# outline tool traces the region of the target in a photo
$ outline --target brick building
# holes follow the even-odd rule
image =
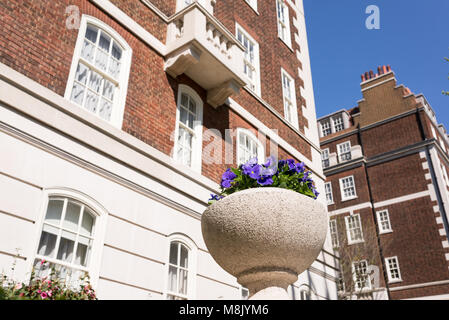
[[[194,0],[1,0],[0,6],[0,182],[0,268],[5,271],[16,261],[14,278],[26,280],[35,265],[43,275],[39,261],[45,259],[58,269],[61,277],[74,280],[82,273],[88,272],[100,299],[120,298],[147,299],[240,299],[245,292],[232,276],[223,271],[210,256],[201,236],[200,219],[211,193],[218,193],[221,175],[226,169],[256,155],[262,158],[271,154],[303,161],[313,173],[318,189],[324,194],[324,176],[322,171],[309,57],[302,0]],[[331,245],[328,240],[319,257],[288,291],[294,299],[336,299],[336,267]]]
[[[340,289],[342,297],[405,299],[449,299],[449,247],[448,236],[449,198],[449,138],[443,125],[439,125],[434,112],[422,94],[413,94],[408,88],[398,84],[394,73],[389,66],[381,66],[375,75],[372,70],[362,75],[361,89],[363,97],[353,109],[342,110],[318,119],[323,166],[326,177],[326,192],[333,245],[340,254],[342,274]]]

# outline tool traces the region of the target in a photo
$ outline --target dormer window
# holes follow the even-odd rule
[[[323,137],[331,134],[332,133],[330,123],[329,121],[322,121],[321,123],[321,127],[322,135]]]
[[[343,118],[341,116],[337,116],[332,118],[334,128],[334,132],[338,132],[344,130],[344,125]]]

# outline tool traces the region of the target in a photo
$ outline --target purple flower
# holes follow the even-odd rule
[[[306,173],[305,171],[303,178],[300,180],[305,183],[311,182],[313,181],[309,178],[310,172],[311,171],[307,171]]]
[[[259,178],[262,167],[262,166],[258,164],[257,159],[257,157],[250,159],[249,161],[241,166],[241,168],[243,172],[243,174],[247,175],[252,178],[254,179],[258,179]]]
[[[222,176],[222,180],[233,180],[238,176],[232,172],[231,169],[228,168],[224,174]]]
[[[227,169],[225,173],[222,176],[221,186],[224,188],[229,188],[233,185],[232,184],[231,182],[238,176],[232,172],[231,169]]]
[[[272,185],[273,183],[272,177],[270,176],[261,176],[257,179],[257,183],[262,186]]]
[[[232,186],[231,182],[233,181],[229,180],[222,180],[221,185],[223,188],[230,188]]]
[[[285,167],[286,161],[284,160],[279,160],[278,164],[278,168],[281,169],[283,169],[284,165]]]
[[[296,166],[296,172],[299,173],[303,173],[305,170],[305,166],[304,162],[300,162],[302,163],[298,163],[294,166]]]
[[[287,165],[288,165],[290,170],[296,170],[296,167],[294,159],[290,159],[286,160]]]
[[[246,174],[253,179],[257,179],[256,180],[260,177],[261,173],[262,166],[257,164],[258,165],[253,166]]]

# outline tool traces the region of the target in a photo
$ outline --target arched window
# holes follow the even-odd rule
[[[257,157],[259,162],[263,162],[265,157],[265,153],[264,148],[262,144],[253,133],[246,129],[239,128],[237,131],[237,159],[238,165],[245,163],[252,158]]]
[[[121,128],[128,84],[130,66],[132,51],[126,42],[111,28],[96,18],[83,15],[80,26],[78,37],[66,90],[65,97],[76,104],[88,110],[103,119]]]
[[[186,237],[180,235],[176,235],[169,238],[168,276],[166,290],[166,298],[169,300],[185,300],[193,298],[195,290],[196,255],[196,246],[191,240]]]
[[[100,208],[97,204],[90,205],[83,201],[86,197],[70,191],[50,191],[47,196],[47,201],[40,231],[38,244],[33,264],[35,270],[36,276],[41,277],[49,276],[53,268],[58,279],[65,280],[68,284],[76,285],[78,280],[88,274],[94,283],[97,279],[92,279],[98,272],[91,272],[93,264],[98,264],[98,257],[93,257],[95,248],[97,252],[100,246],[98,236],[103,233],[100,215],[94,207]],[[97,260],[92,263],[92,259]],[[94,266],[95,270],[99,266]]]
[[[202,138],[202,121],[203,105],[202,100],[194,90],[189,87],[184,85],[180,85],[179,88],[178,98],[177,119],[174,156],[175,160],[201,173]]]

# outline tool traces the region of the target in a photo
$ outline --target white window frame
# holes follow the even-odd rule
[[[332,134],[333,133],[332,128],[331,120],[327,119],[325,120],[320,121],[320,127],[321,137],[325,137]],[[328,135],[327,133],[326,135],[323,128],[325,123],[327,125],[325,129],[327,130],[328,128],[329,132]]]
[[[258,0],[243,0],[257,13],[258,13]]]
[[[262,164],[265,160],[265,149],[262,143],[261,142],[250,130],[242,128],[237,128],[236,143],[237,149],[236,158],[237,156],[236,161],[238,166],[243,163],[240,163],[240,158],[241,154],[240,147],[240,135],[243,135],[242,134],[247,136],[257,144],[257,154],[258,162]]]
[[[352,269],[354,285],[356,290],[360,290],[367,289],[369,290],[373,288],[372,287],[370,276],[368,273],[369,270],[367,269],[369,268],[368,261],[366,260],[361,260],[352,263]],[[358,283],[356,274],[355,270],[356,268],[355,264],[362,264],[360,263],[365,263],[366,267],[366,274],[363,276],[366,276],[366,279],[365,284],[368,284],[368,286],[364,286],[361,288]]]
[[[341,195],[341,201],[347,201],[352,200],[357,198],[357,193],[356,189],[355,180],[353,175],[345,177],[344,177],[340,179],[339,180]],[[344,179],[348,179],[351,178],[352,180],[354,190],[354,194],[353,196],[345,197],[344,190],[343,181]]]
[[[163,299],[166,301],[169,295],[179,297],[183,299],[192,300],[196,299],[196,282],[197,266],[198,248],[194,241],[187,236],[179,233],[175,233],[167,237],[166,248],[167,246],[166,257],[166,261],[164,273],[164,286]],[[172,293],[168,291],[169,285],[169,277],[170,255],[170,248],[172,242],[178,242],[186,246],[189,251],[188,258],[188,266],[187,295],[181,295],[178,293]]]
[[[376,212],[378,224],[379,226],[379,233],[382,234],[389,233],[393,232],[389,215],[389,212],[386,208],[385,210],[381,210]],[[382,214],[386,214],[387,222],[388,222],[389,228],[385,229],[383,226],[382,221]]]
[[[45,261],[70,268],[88,272],[89,276],[89,280],[94,289],[97,288],[101,264],[101,259],[104,243],[108,212],[103,206],[89,196],[79,191],[68,188],[51,188],[43,190],[43,201],[40,210],[39,217],[36,222],[37,226],[34,237],[35,240],[32,255],[28,260],[27,269],[31,272],[33,268],[35,259],[40,259],[40,256],[37,254],[48,205],[50,198],[66,198],[80,203],[89,208],[95,216],[95,227],[89,261],[87,267],[83,267],[62,262],[55,258],[45,257]]]
[[[330,153],[329,148],[325,148],[327,149],[322,149],[321,157],[322,159],[322,166],[323,168],[327,168],[330,167],[330,158],[329,160]],[[325,161],[327,161],[328,165],[326,167],[325,165]]]
[[[292,45],[291,44],[291,35],[290,24],[289,9],[287,4],[286,1],[282,0],[276,0],[276,11],[277,17],[278,33],[278,37],[291,49]],[[279,6],[283,7],[285,20],[284,22],[279,19]],[[283,29],[285,32],[286,40],[283,35],[283,33],[284,35]]]
[[[245,74],[245,77],[248,81],[249,82],[254,85],[255,89],[253,91],[247,84],[246,88],[253,92],[260,97],[261,96],[260,65],[260,55],[259,46],[258,42],[254,40],[254,38],[250,36],[248,32],[239,24],[236,21],[236,27],[235,36],[238,40],[238,31],[240,31],[241,32],[243,36],[247,37],[249,41],[253,43],[254,47],[254,64],[253,66],[255,71],[254,71],[256,75],[254,83],[252,80],[250,80]]]
[[[95,114],[94,115],[103,121],[108,122],[120,129],[122,128],[124,111],[126,102],[132,55],[132,49],[122,37],[116,31],[99,19],[86,15],[82,15],[75,48],[69,75],[64,96],[64,98],[76,105],[89,114],[94,114],[86,109],[71,101],[71,96],[75,79],[78,64],[81,59],[81,53],[88,24],[92,25],[105,32],[121,46],[122,50],[122,55],[119,79],[112,81],[116,82],[118,87],[112,109],[111,119],[108,121]],[[100,70],[94,70],[109,80],[111,77]]]
[[[351,245],[364,242],[363,230],[362,221],[360,215],[361,214],[351,214],[353,215],[346,216],[345,219],[346,228],[348,243],[348,245]],[[360,229],[360,233],[361,239],[353,239],[351,235],[351,230],[353,230],[356,228],[350,228],[349,221],[350,218],[357,218],[359,227]]]
[[[281,69],[281,82],[283,95],[284,113],[284,119],[285,119],[291,124],[299,131],[298,111],[296,99],[296,93],[295,82],[288,72],[286,72],[282,67]],[[287,97],[286,90],[284,86],[284,76],[290,83],[290,92],[291,102]],[[286,118],[287,110],[286,106],[287,102],[291,104],[292,112],[292,117],[291,122]]]
[[[329,224],[331,239],[332,247],[334,248],[338,248],[339,246],[338,232],[337,219],[334,218],[329,220]]]
[[[345,128],[344,120],[342,115],[339,115],[331,117],[332,124],[333,130],[334,133],[339,132],[344,130]],[[340,120],[341,122],[341,124],[337,124],[342,126],[342,129],[341,130],[337,130],[337,126],[336,122],[338,122],[335,120]]]
[[[327,205],[331,205],[334,204],[334,200],[332,187],[332,183],[330,182],[326,182],[325,185],[325,190]],[[329,188],[330,192],[328,194],[327,186],[329,186]],[[330,195],[330,199],[328,199],[328,195]]]
[[[180,160],[177,158],[178,142],[178,138],[180,122],[181,94],[184,93],[188,95],[195,101],[197,110],[197,119],[194,123],[194,137],[192,141],[192,155],[191,164],[190,168],[194,170],[199,173],[201,173],[202,167],[202,145],[203,141],[202,137],[203,129],[203,102],[201,98],[195,90],[188,86],[181,83],[178,87],[177,107],[176,116],[176,125],[174,134],[174,140],[173,159],[176,161]]]
[[[402,280],[399,263],[397,255],[392,257],[389,257],[385,258],[385,262],[387,270],[388,280],[389,283],[393,283],[402,282]],[[390,263],[390,260],[394,260],[396,264],[397,268],[397,271],[399,278],[392,278],[392,271]]]
[[[340,163],[345,162],[352,160],[351,143],[350,141],[346,141],[344,142],[336,145],[337,148],[338,160]],[[348,154],[349,154],[349,159],[342,159],[342,156]],[[342,150],[344,148],[349,150],[350,151],[342,153]],[[346,147],[347,146],[349,147]]]

